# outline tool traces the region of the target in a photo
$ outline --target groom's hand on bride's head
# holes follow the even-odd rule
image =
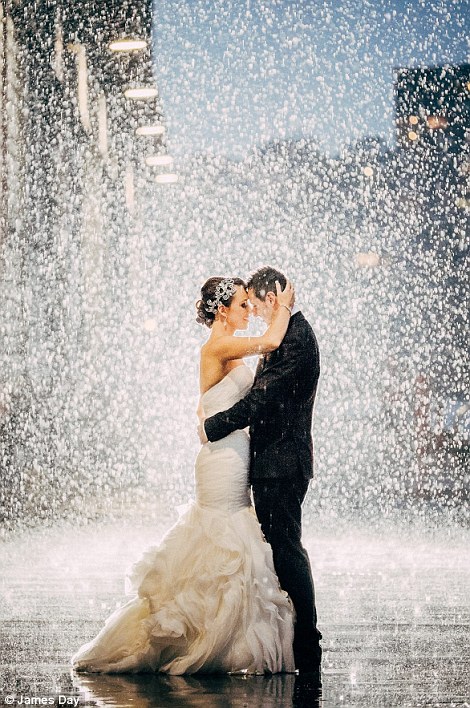
[[[208,439],[205,432],[204,425],[204,421],[202,421],[198,426],[197,430],[198,434],[201,444],[204,444],[208,442]]]

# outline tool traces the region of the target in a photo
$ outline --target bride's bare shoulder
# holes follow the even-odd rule
[[[204,358],[211,357],[213,354],[213,343],[209,338],[201,347],[200,352],[201,360]]]
[[[202,345],[201,350],[201,356],[219,358],[218,351],[220,344],[221,340],[230,339],[231,338],[227,336],[228,337],[224,337],[210,338]]]
[[[214,370],[219,370],[222,364],[222,362],[220,358],[214,350],[213,343],[210,339],[201,346],[200,352],[200,371],[203,376],[206,372],[210,372]]]

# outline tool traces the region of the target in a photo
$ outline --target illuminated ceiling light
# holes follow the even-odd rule
[[[133,51],[143,49],[147,47],[147,42],[144,40],[139,40],[128,38],[123,38],[118,40],[114,41],[109,44],[109,50],[116,52],[122,52]]]
[[[417,125],[419,121],[418,117],[414,115],[410,115],[408,120],[411,125]]]
[[[175,183],[178,181],[178,175],[174,173],[165,173],[167,174],[162,174],[158,175],[155,177],[155,181],[160,184],[164,184]]]
[[[136,100],[153,98],[157,96],[157,89],[152,87],[137,87],[135,88],[130,88],[125,90],[124,94],[126,98],[134,99]]]
[[[368,252],[361,252],[356,255],[356,264],[361,267],[377,267],[380,263],[380,256],[374,252],[370,251]]]
[[[152,156],[148,156],[145,161],[148,166],[166,166],[172,164],[173,158],[169,155],[154,155]]]
[[[409,131],[407,136],[410,141],[416,141],[418,138],[418,134],[414,131]]]
[[[447,119],[443,116],[434,116],[432,115],[427,117],[426,121],[429,128],[432,129],[443,129],[447,127],[448,123]]]
[[[156,125],[140,126],[136,129],[136,134],[142,136],[147,136],[162,135],[165,131],[164,125]]]
[[[363,174],[368,177],[369,177],[373,176],[374,172],[372,167],[368,165],[363,168]]]

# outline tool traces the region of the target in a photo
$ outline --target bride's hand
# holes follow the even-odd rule
[[[291,282],[287,280],[284,290],[281,290],[281,287],[278,281],[276,281],[276,294],[278,301],[279,305],[286,306],[291,310],[294,304],[295,300],[295,292],[294,287]]]

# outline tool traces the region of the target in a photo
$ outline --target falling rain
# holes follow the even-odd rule
[[[151,707],[153,694],[175,706],[183,684],[130,683],[74,683],[68,673],[69,656],[121,599],[124,567],[175,520],[175,508],[193,497],[199,350],[207,335],[195,322],[194,303],[207,276],[221,274],[244,277],[267,262],[285,271],[296,285],[297,302],[314,328],[320,345],[322,370],[314,417],[315,475],[304,508],[304,533],[315,575],[324,648],[324,705],[407,704],[466,700],[464,671],[470,608],[462,590],[469,583],[468,526],[470,415],[468,348],[469,322],[469,135],[470,81],[465,4],[458,1],[348,2],[197,0],[127,1],[0,0],[0,510],[6,574],[2,587],[2,691],[82,692],[85,701],[104,694],[111,705],[126,705],[122,695]],[[254,682],[244,689],[258,704],[296,705],[288,676],[269,685]],[[37,636],[46,657],[39,668],[30,645]],[[240,700],[240,687],[232,680],[220,689]],[[39,604],[48,629],[38,629]],[[194,683],[184,688],[192,696],[202,690]],[[415,672],[415,685],[406,678],[409,663]]]

